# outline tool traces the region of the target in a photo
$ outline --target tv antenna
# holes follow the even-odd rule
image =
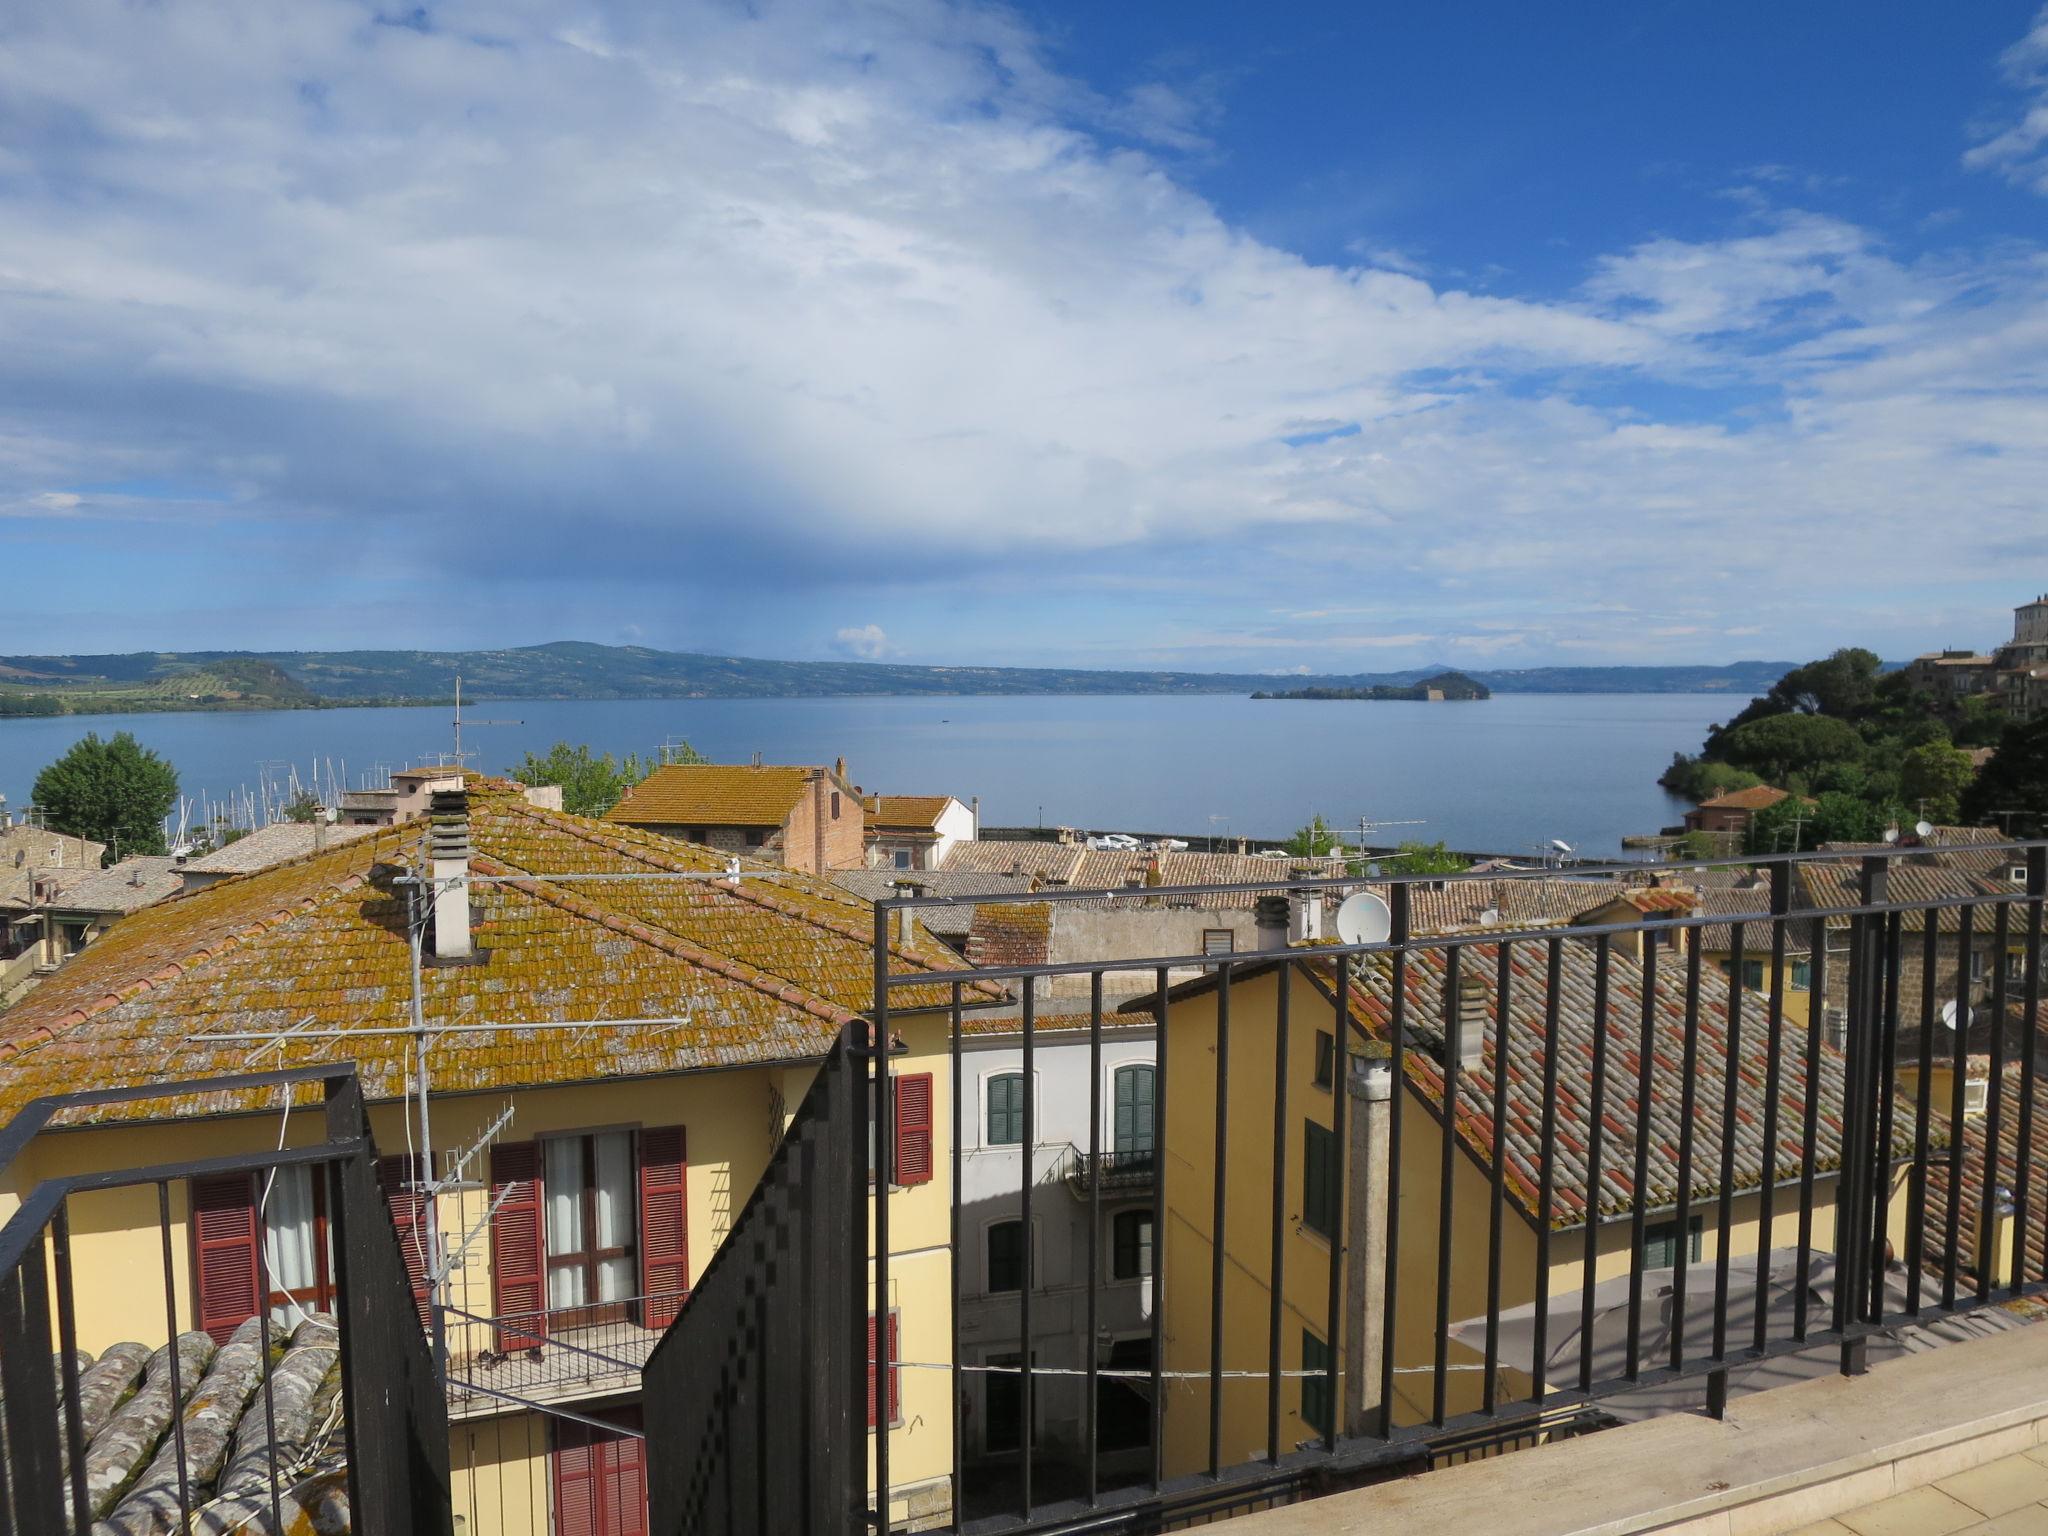
[[[473,719],[465,722],[462,712],[462,679],[458,673],[455,678],[453,727],[454,741],[453,759],[458,768],[466,767],[466,754],[463,745],[462,735],[465,723],[473,727],[493,727],[520,726],[524,724],[523,720],[507,720]]]

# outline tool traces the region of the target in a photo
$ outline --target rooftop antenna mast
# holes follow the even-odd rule
[[[458,673],[455,678],[453,729],[454,744],[453,759],[458,768],[466,767],[466,754],[463,745],[463,730],[466,723],[471,726],[501,727],[520,726],[524,724],[523,720],[472,719],[465,722],[462,712],[462,680]]]

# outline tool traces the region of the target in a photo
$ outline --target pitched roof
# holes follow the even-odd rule
[[[877,795],[866,798],[863,806],[866,823],[870,828],[903,831],[933,831],[939,819],[954,801],[952,796]]]
[[[102,844],[22,823],[0,826],[0,905],[28,905],[32,900],[32,880],[59,873],[74,874],[98,869],[106,847]]]
[[[1690,1129],[1692,1196],[1696,1203],[1719,1192],[1724,1092],[1731,1057],[1736,1075],[1733,1186],[1738,1192],[1797,1177],[1805,1118],[1805,1038],[1781,1031],[1779,1112],[1776,1148],[1766,1149],[1762,1137],[1769,1053],[1767,1001],[1745,993],[1738,1037],[1732,1046],[1728,989],[1710,969],[1701,971],[1694,1115],[1685,1117],[1685,983],[1669,964],[1659,967],[1654,1004],[1651,1091],[1647,1116],[1638,1112],[1643,970],[1623,952],[1610,951],[1609,1002],[1603,1031],[1595,1020],[1596,955],[1581,942],[1561,942],[1555,1100],[1544,1094],[1547,943],[1524,941],[1511,946],[1509,1007],[1505,1049],[1494,985],[1500,945],[1480,943],[1462,948],[1461,973],[1483,979],[1485,1017],[1482,1058],[1461,1068],[1455,1123],[1462,1145],[1484,1167],[1491,1167],[1496,1073],[1505,1072],[1504,1190],[1532,1223],[1546,1219],[1539,1202],[1546,1106],[1555,1107],[1554,1182],[1548,1221],[1557,1228],[1635,1209],[1634,1166],[1639,1125],[1648,1136],[1643,1206],[1654,1211],[1676,1204],[1681,1140]],[[1408,1082],[1441,1116],[1443,1101],[1445,950],[1423,946],[1410,950],[1405,975]],[[1354,969],[1349,1011],[1354,1027],[1382,1046],[1391,1040],[1391,965],[1383,954]],[[1821,1044],[1815,1169],[1836,1169],[1841,1157],[1842,1057]],[[1598,1123],[1601,1167],[1598,1189],[1586,1187],[1594,1120],[1590,1098],[1595,1042],[1605,1033],[1605,1083]],[[1334,967],[1310,957],[1303,967],[1327,997],[1334,992]],[[1188,996],[1217,984],[1212,976],[1173,989],[1171,998]],[[1127,1013],[1152,1006],[1148,999],[1124,1005]],[[1238,969],[1240,982],[1259,967]]]
[[[1696,910],[1699,915],[1744,919],[1745,954],[1752,959],[1769,955],[1773,939],[1769,924],[1770,896],[1768,886],[1752,886],[1712,887],[1696,892]],[[1735,924],[1731,921],[1704,925],[1694,930],[1696,940],[1704,952],[1717,954],[1733,952]],[[1812,921],[1795,918],[1786,920],[1786,953],[1803,955],[1812,953]]]
[[[1408,884],[1411,932],[1417,937],[1471,931],[1491,927],[1515,929],[1567,923],[1583,911],[1611,902],[1628,889],[1613,878],[1570,878],[1551,875],[1521,877],[1453,878],[1440,882],[1417,882]],[[1387,900],[1391,887],[1371,886],[1372,890]]]
[[[828,770],[798,766],[671,764],[659,768],[630,790],[602,819],[628,825],[747,826],[782,826],[797,805],[811,776]]]
[[[182,866],[186,870],[218,875],[251,873],[313,852],[320,832],[312,823],[280,822],[262,827]],[[338,824],[327,827],[324,843],[330,847],[366,834],[375,828]]]
[[[1054,919],[1050,902],[1020,902],[977,906],[967,938],[967,956],[970,964],[986,967],[1028,966],[1045,964],[1049,961]]]
[[[103,870],[95,870],[61,881],[47,905],[54,910],[115,914],[127,914],[168,899],[180,892],[182,884],[176,860],[168,856],[135,855]]]
[[[1908,903],[1950,899],[1983,898],[1987,902],[1976,909],[1972,926],[1978,939],[1988,939],[1994,930],[1997,909],[1988,902],[1993,897],[2013,898],[2022,892],[2006,878],[1980,873],[1952,863],[1932,863],[1910,858],[1889,859],[1887,888],[1890,901]],[[1802,862],[1797,872],[1806,892],[1807,904],[1818,908],[1860,906],[1860,867],[1852,860],[1833,862]],[[1938,933],[1959,933],[1961,925],[1960,907],[1935,908]],[[1928,911],[1907,909],[1900,917],[1901,927],[1907,932],[1924,932]],[[2023,933],[2025,907],[2017,906],[2010,921],[2014,935]],[[1829,929],[1846,928],[1852,920],[1845,916],[1830,916],[1824,920]]]
[[[2011,864],[2025,861],[2022,854],[1994,851],[2008,839],[1996,828],[1935,826],[1924,836],[1908,831],[1897,843],[1836,841],[1821,844],[1818,851],[1829,853],[1908,853],[1891,861],[1894,868],[1907,864],[1929,864],[2003,875]]]
[[[1988,1115],[1966,1117],[1962,1123],[1961,1198],[1958,1203],[1957,1264],[1959,1274],[1975,1276],[1978,1247],[1976,1220],[1982,1210],[1990,1126]],[[2001,1099],[1996,1185],[2009,1191],[2021,1188],[2018,1164],[2026,1086],[2022,1066],[2009,1064],[1999,1087]],[[1947,1255],[1948,1181],[1946,1166],[1925,1179],[1926,1201],[1922,1232],[1924,1268],[1939,1274]],[[2033,1088],[2029,1161],[2034,1181],[2048,1164],[2048,1074],[2038,1074]],[[2025,1273],[2032,1277],[2048,1270],[2048,1223],[2044,1223],[2037,1203],[2027,1224]],[[1930,1121],[1937,1126],[1944,1125],[1948,1106],[1934,1102]],[[1900,1097],[1901,1118],[1912,1121],[1915,1106]]]
[[[1788,798],[1789,792],[1767,785],[1758,785],[1743,789],[1721,793],[1699,803],[1698,809],[1734,809],[1756,811],[1766,809]]]
[[[1008,875],[1028,880],[1035,875],[1046,885],[1107,892],[1141,888],[1149,884],[1178,885],[1280,882],[1302,875],[1316,879],[1340,879],[1347,871],[1342,858],[1288,858],[1186,851],[1098,850],[1058,843],[973,841],[957,844],[944,859],[942,874]],[[1182,898],[1189,906],[1250,907],[1258,899],[1253,892]],[[1148,872],[1156,862],[1158,878],[1148,881]]]
[[[840,1024],[869,1008],[873,983],[867,908],[828,883],[785,871],[734,887],[721,880],[571,880],[560,876],[722,872],[727,857],[648,833],[532,807],[519,794],[480,786],[470,800],[475,874],[521,878],[474,885],[475,943],[491,952],[485,964],[425,969],[421,979],[428,1021],[514,1023],[631,1018],[666,1022],[592,1030],[510,1030],[446,1036],[436,1052],[437,1079],[453,1090],[487,1090],[820,1056]],[[0,1018],[0,1120],[39,1094],[244,1070],[249,1043],[193,1041],[194,1034],[287,1030],[310,1018],[315,1028],[390,1028],[410,1021],[411,972],[406,922],[408,887],[393,882],[418,859],[421,828],[377,828],[370,836],[140,912],[91,945]],[[402,1094],[408,1044],[402,1036],[368,1035],[361,1039],[299,1038],[265,1059],[278,1065],[355,1059],[371,1099]],[[897,974],[958,964],[921,933],[894,949]],[[256,1107],[247,1094],[186,1100],[170,1112],[196,1115]],[[944,1006],[951,990],[936,984],[894,993],[899,1009]],[[164,1113],[149,1104],[114,1107],[113,1114]]]

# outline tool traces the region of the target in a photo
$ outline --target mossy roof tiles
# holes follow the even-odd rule
[[[768,880],[572,880],[547,876],[723,872],[726,857],[668,839],[532,807],[516,796],[478,791],[470,803],[476,875],[528,877],[473,885],[474,943],[490,953],[486,963],[423,969],[423,1011],[432,1025],[652,1018],[634,1027],[510,1030],[444,1035],[435,1050],[436,1084],[447,1091],[483,1091],[821,1056],[839,1024],[868,1009],[872,987],[870,908],[826,883],[779,870]],[[193,1040],[195,1035],[312,1029],[390,1029],[410,1022],[411,970],[405,915],[409,886],[391,881],[417,858],[420,830],[400,827],[166,903],[127,919],[0,1018],[0,1120],[37,1095],[250,1070],[254,1043]],[[361,1040],[299,1037],[261,1055],[256,1068],[354,1059],[373,1100],[402,1094],[409,1041],[401,1035],[364,1035]],[[896,974],[955,963],[923,935],[892,947]],[[247,1095],[214,1095],[173,1106],[172,1113],[197,1114],[258,1107]],[[899,1010],[947,1003],[949,985],[900,989],[891,1001]],[[160,1102],[127,1112],[162,1115]]]
[[[615,823],[644,826],[783,826],[802,796],[809,776],[820,770],[797,766],[677,764],[660,767],[625,795],[603,819]]]

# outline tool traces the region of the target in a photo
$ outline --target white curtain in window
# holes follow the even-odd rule
[[[579,1136],[543,1140],[547,1214],[546,1248],[550,1258],[582,1253],[586,1250],[582,1200],[584,1184],[583,1143]],[[580,1267],[550,1268],[548,1285],[550,1309],[584,1305],[587,1299],[584,1272]]]
[[[312,1305],[311,1296],[317,1284],[313,1170],[304,1166],[276,1168],[264,1211],[265,1257],[271,1292],[290,1292]],[[272,1315],[282,1327],[295,1327],[305,1314],[290,1303],[280,1305]]]
[[[600,1133],[593,1138],[595,1149],[595,1203],[596,1245],[600,1249],[633,1247],[635,1192],[631,1132]],[[602,1259],[598,1273],[599,1301],[621,1300],[634,1295],[634,1265],[630,1256]]]

